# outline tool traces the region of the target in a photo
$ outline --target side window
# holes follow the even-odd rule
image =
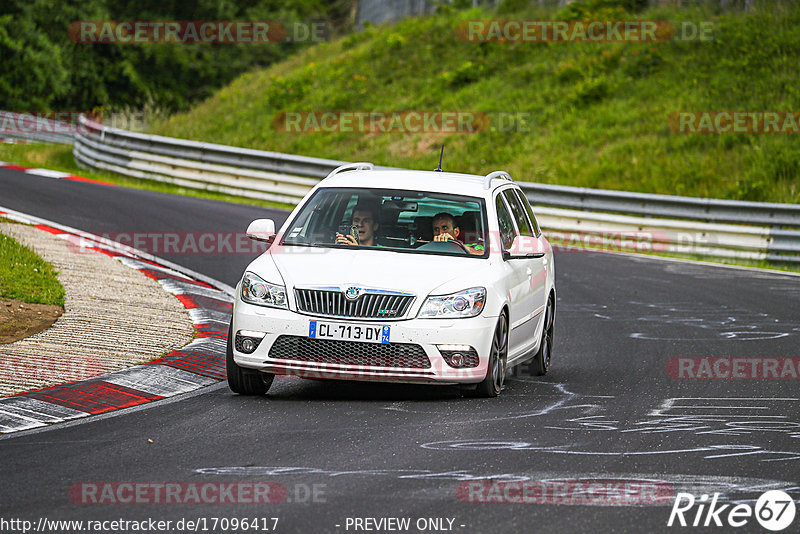
[[[525,196],[519,190],[515,190],[516,196],[519,197],[521,203],[524,208],[533,227],[534,235],[538,237],[541,233],[541,230],[535,217],[534,213],[530,204]]]
[[[516,231],[511,215],[503,200],[502,195],[498,195],[496,198],[496,207],[498,218],[498,222],[503,250],[510,250],[517,232]]]
[[[525,211],[518,197],[514,194],[514,190],[510,189],[506,189],[502,194],[506,199],[519,229],[520,235],[530,236],[534,235],[529,222]]]

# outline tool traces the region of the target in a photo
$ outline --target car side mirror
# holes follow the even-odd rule
[[[256,219],[249,224],[246,234],[250,239],[271,243],[275,238],[275,222],[271,219]]]
[[[540,238],[531,236],[519,235],[515,237],[509,250],[503,252],[503,259],[506,260],[514,258],[537,258],[545,256],[545,248]]]

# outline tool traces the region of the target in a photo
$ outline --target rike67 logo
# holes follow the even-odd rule
[[[715,493],[709,502],[709,495],[703,495],[697,500],[694,495],[687,493],[677,493],[667,524],[670,528],[677,523],[681,526],[706,527],[712,526],[737,528],[747,525],[754,517],[763,528],[772,531],[782,531],[791,525],[795,517],[796,511],[796,504],[790,495],[780,490],[770,490],[761,495],[756,502],[754,507],[749,504],[718,504],[720,493]]]

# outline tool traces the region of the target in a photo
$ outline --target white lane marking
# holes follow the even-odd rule
[[[0,409],[0,428],[4,431],[13,429],[16,430],[21,430],[29,428],[33,428],[45,425],[47,423],[20,414],[16,414]]]
[[[168,279],[161,279],[159,282],[167,292],[174,294],[186,294],[203,296],[223,301],[227,303],[232,301],[231,297],[222,291],[193,284],[189,282],[182,282],[178,280]]]
[[[0,433],[11,433],[41,427],[49,424],[62,422],[69,419],[75,419],[88,416],[88,413],[76,410],[36,399],[21,397],[12,397],[0,400]]]
[[[151,270],[155,270],[167,273],[171,275],[178,276],[190,282],[191,278],[179,272],[164,266],[156,265],[125,256],[121,256],[119,259],[125,265],[138,270],[146,269]]]
[[[679,415],[681,409],[701,409],[732,408],[729,406],[716,406],[712,404],[706,404],[687,405],[677,404],[681,401],[707,401],[711,403],[715,401],[758,401],[765,402],[786,401],[790,402],[797,401],[797,398],[770,398],[770,399],[755,397],[677,397],[664,399],[661,403],[660,406],[648,412],[648,416],[674,417],[675,415]],[[741,406],[736,408],[744,410],[751,409],[769,409],[769,406]],[[753,415],[751,417],[765,417]],[[689,414],[697,416],[699,414]],[[677,410],[678,414],[674,413]]]
[[[26,420],[22,419],[14,419],[15,423],[12,427],[7,424],[0,423],[0,433],[8,433],[31,429],[46,426],[45,423],[30,422]],[[21,421],[20,423],[16,423],[16,421]]]
[[[0,399],[0,409],[27,414],[45,421],[49,419],[61,420],[74,419],[89,416],[86,412],[33,398],[16,396]]]
[[[68,173],[46,169],[38,168],[23,171],[26,173],[41,176],[43,177],[60,179],[72,175]]]
[[[216,380],[164,365],[145,365],[114,373],[105,377],[105,381],[162,397],[169,397],[194,390],[198,388],[216,383]]]

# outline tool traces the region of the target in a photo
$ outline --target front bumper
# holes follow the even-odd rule
[[[293,311],[257,306],[237,300],[235,307],[232,336],[239,330],[265,332],[265,336],[253,353],[245,354],[233,348],[233,354],[236,365],[276,374],[288,374],[308,378],[336,379],[420,383],[467,384],[480,382],[486,376],[490,349],[497,318],[483,313],[477,317],[453,319],[411,319],[391,321],[344,320],[301,314]],[[345,363],[322,362],[270,357],[270,352],[279,336],[292,336],[296,338],[309,338],[309,325],[312,320],[334,323],[358,324],[363,326],[390,325],[389,344],[408,344],[421,346],[430,363],[429,367],[403,366],[358,365]],[[439,345],[468,345],[476,350],[478,357],[478,365],[474,367],[453,368],[447,363],[439,349]],[[364,344],[355,340],[343,343]]]

